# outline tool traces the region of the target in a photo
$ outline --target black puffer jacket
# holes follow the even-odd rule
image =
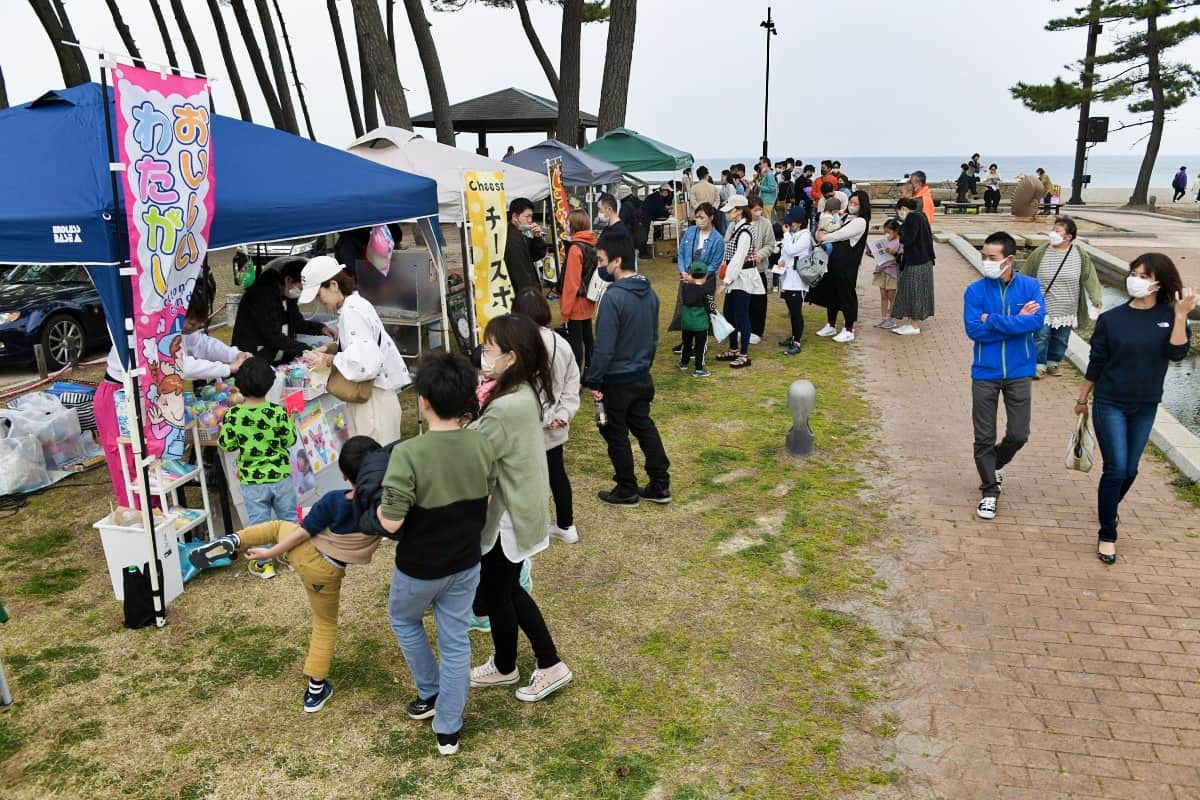
[[[399,541],[402,533],[392,534],[386,531],[379,522],[377,514],[382,498],[382,485],[393,449],[398,442],[393,442],[367,454],[363,458],[354,487],[354,497],[355,513],[359,521],[358,531],[367,534],[380,536]]]

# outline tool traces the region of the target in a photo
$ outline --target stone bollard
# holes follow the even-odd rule
[[[805,457],[813,454],[815,447],[814,436],[808,419],[815,408],[815,386],[808,380],[796,380],[790,386],[788,392],[788,403],[793,419],[793,426],[787,435],[786,442],[788,452],[792,455]]]

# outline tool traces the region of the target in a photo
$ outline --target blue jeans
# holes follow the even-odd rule
[[[1067,350],[1072,329],[1070,326],[1053,328],[1047,325],[1035,331],[1035,337],[1037,364],[1042,365],[1049,363],[1060,363],[1065,356]]]
[[[269,521],[273,518],[291,522],[297,522],[297,497],[291,475],[275,483],[249,485],[244,483],[241,488],[246,507],[249,524],[253,525]]]
[[[470,683],[471,655],[469,636],[469,616],[480,578],[480,565],[436,580],[424,580],[411,577],[396,568],[393,573],[388,604],[390,623],[413,677],[419,697],[424,700],[437,695],[433,729],[436,733],[451,734],[459,732]],[[436,626],[440,666],[434,656],[423,622],[424,612],[432,604]]]
[[[729,339],[730,350],[738,350],[740,337],[740,351],[743,355],[748,353],[751,332],[750,303],[751,297],[749,293],[743,290],[731,290],[727,294],[724,306],[724,313],[728,322],[735,328]]]
[[[1098,491],[1099,540],[1109,542],[1118,541],[1117,514],[1119,505],[1133,484],[1137,474],[1139,461],[1150,436],[1158,405],[1151,403],[1128,405],[1096,399],[1093,405],[1093,428],[1103,461],[1103,469]]]

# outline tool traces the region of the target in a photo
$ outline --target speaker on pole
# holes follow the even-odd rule
[[[1090,143],[1102,143],[1107,141],[1107,137],[1109,121],[1109,117],[1089,117],[1087,122],[1086,141]]]

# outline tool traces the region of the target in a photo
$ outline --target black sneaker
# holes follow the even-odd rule
[[[636,506],[640,503],[640,498],[638,494],[627,495],[621,495],[615,489],[611,491],[600,491],[597,495],[598,499],[606,504],[620,506]]]
[[[787,348],[794,345],[794,339],[790,338],[778,340],[777,344],[779,347],[783,347]]]
[[[423,699],[419,698],[409,703],[407,709],[408,715],[415,720],[421,720],[431,718],[436,714],[435,705],[437,698],[436,694],[427,699]]]
[[[438,752],[442,755],[453,755],[457,753],[459,749],[459,733],[447,734],[436,733]]]
[[[211,567],[213,563],[221,558],[233,556],[236,552],[238,544],[237,540],[231,536],[224,536],[193,550],[189,554],[189,562],[198,569],[203,569]]]
[[[671,502],[672,497],[669,490],[648,486],[647,487],[639,489],[638,494],[641,499],[660,504],[667,504]]]
[[[304,713],[315,713],[321,711],[334,692],[331,681],[325,680],[318,691],[313,691],[311,687],[307,688],[304,696],[303,709]]]
[[[800,354],[802,350],[800,345],[794,342],[788,346],[788,347],[785,351],[785,355],[792,356]]]

